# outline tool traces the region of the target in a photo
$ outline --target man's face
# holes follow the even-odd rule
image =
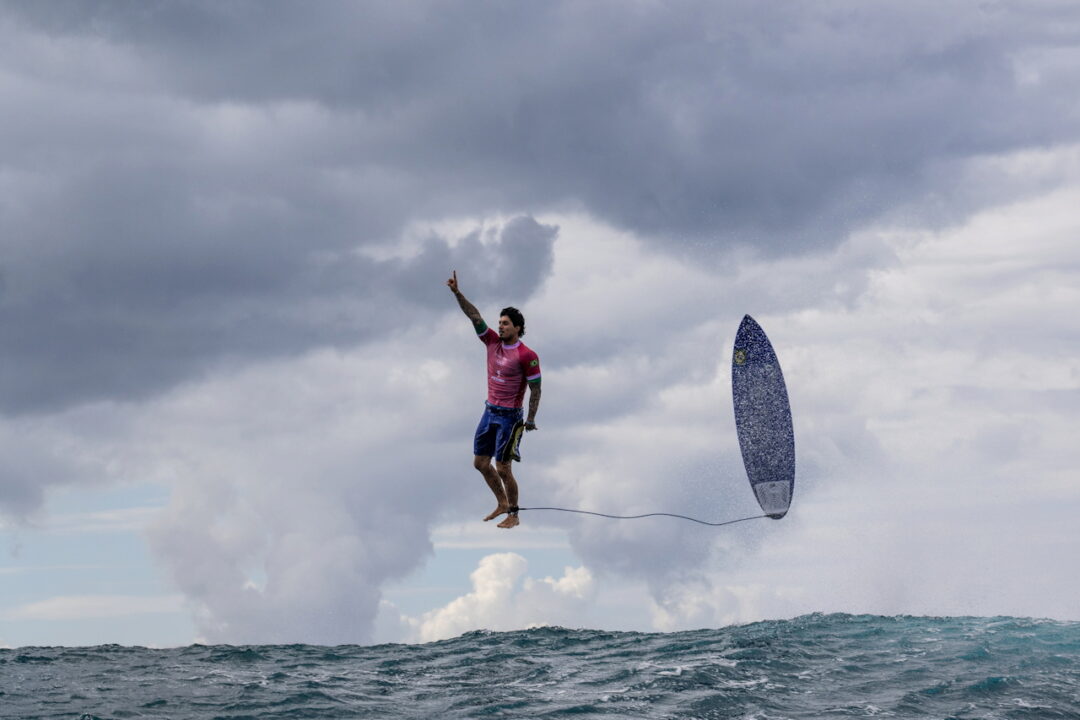
[[[500,317],[498,333],[500,338],[504,341],[511,342],[515,341],[518,335],[518,330],[513,324],[509,317],[504,315]]]

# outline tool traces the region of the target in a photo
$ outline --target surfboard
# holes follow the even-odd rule
[[[732,387],[734,410],[738,439],[745,469],[757,501],[767,516],[774,519],[783,518],[790,506],[794,489],[795,455],[792,416],[784,378],[775,352],[765,332],[751,316],[745,315],[736,334],[732,363]]]

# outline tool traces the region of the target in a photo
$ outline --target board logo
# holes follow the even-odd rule
[[[734,361],[736,365],[744,365],[747,359],[747,353],[745,349],[736,349],[734,353]]]

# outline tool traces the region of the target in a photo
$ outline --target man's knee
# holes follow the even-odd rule
[[[512,469],[511,462],[496,461],[496,468],[499,474],[504,477],[508,476],[512,477]]]
[[[490,466],[491,462],[491,458],[487,456],[474,456],[474,467],[481,472],[485,472]]]

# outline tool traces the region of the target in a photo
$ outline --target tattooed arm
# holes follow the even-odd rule
[[[529,391],[529,408],[526,423],[526,430],[532,430],[536,429],[535,418],[539,406],[541,394],[541,381],[538,379],[528,383]]]
[[[466,299],[459,289],[455,269],[451,278],[447,281],[447,285],[451,290],[455,296],[462,310],[473,324],[478,334],[483,333],[487,328],[486,324],[476,307]]]

